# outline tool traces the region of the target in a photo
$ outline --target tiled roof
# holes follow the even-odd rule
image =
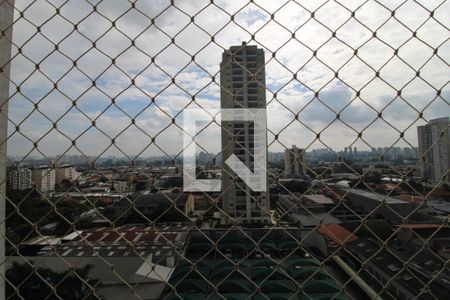
[[[337,244],[341,246],[349,242],[350,242],[354,241],[358,239],[358,237],[343,227],[338,224],[327,224],[321,226],[318,231],[330,239]]]

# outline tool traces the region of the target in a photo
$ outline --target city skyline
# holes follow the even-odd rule
[[[101,161],[110,159],[123,160],[128,160],[131,158],[137,161],[143,161],[147,160],[151,161],[156,160],[170,160],[177,157],[177,158],[181,159],[181,155],[175,155],[143,156],[136,157],[133,154],[125,156],[117,156],[113,155],[107,156],[100,156],[100,157],[89,155],[61,155],[35,156],[9,156],[8,161],[9,164],[15,162],[27,164],[29,160],[35,160],[39,161],[48,159],[60,162],[63,164],[67,163],[65,159],[77,158],[80,160],[99,160]],[[388,153],[391,151],[397,151],[397,149],[410,151],[414,151],[418,153],[419,147],[390,147],[387,146],[383,147],[374,147],[371,149],[359,149],[357,154],[367,154],[371,153],[377,156],[381,154]],[[312,153],[328,153],[333,154],[336,160],[340,157],[344,157],[345,149],[315,148],[317,149],[308,149],[305,151],[307,160]],[[202,154],[216,158],[220,158],[222,152],[214,153],[209,153],[200,151],[196,154],[197,156]],[[268,151],[269,154],[279,155],[284,157],[284,151]],[[408,155],[409,158],[417,157],[419,156],[411,154]]]

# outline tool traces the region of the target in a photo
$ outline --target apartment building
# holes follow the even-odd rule
[[[422,178],[430,180],[434,185],[442,180],[448,182],[450,178],[449,170],[450,168],[450,124],[449,117],[442,117],[444,118],[433,119],[427,124],[417,128],[418,133],[419,155],[422,160],[421,173]]]
[[[221,108],[266,109],[265,75],[265,64],[264,51],[254,46],[250,46],[243,43],[239,46],[233,46],[224,52],[220,66],[221,100]],[[222,187],[223,191],[223,206],[228,215],[240,223],[263,223],[270,221],[269,204],[269,192],[256,192],[249,188],[227,165],[223,163]],[[256,140],[266,136],[259,136],[252,122],[228,121],[222,121],[222,154],[224,162],[230,155],[235,154],[252,172],[254,169],[255,147]],[[229,218],[225,222],[232,222]]]

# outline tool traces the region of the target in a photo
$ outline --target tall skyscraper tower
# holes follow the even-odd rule
[[[285,161],[285,168],[284,172],[285,177],[301,177],[307,175],[305,161],[305,149],[301,149],[293,145],[291,149],[285,149],[284,157]]]
[[[449,172],[450,166],[450,122],[448,117],[431,120],[428,125],[418,126],[419,159],[422,159],[421,174],[422,178],[428,179],[433,183],[439,183],[441,180],[449,182],[450,176]]]
[[[221,108],[266,108],[265,73],[265,62],[263,49],[259,49],[255,46],[248,46],[243,42],[241,46],[233,46],[223,53],[220,68],[221,98]],[[254,192],[225,164],[223,163],[222,186],[223,209],[234,219],[240,223],[265,223],[270,221],[269,192]],[[255,139],[259,138],[255,133],[253,122],[236,122],[222,121],[222,148],[223,162],[231,155],[235,154],[250,170],[254,172]],[[234,220],[228,218],[225,222],[229,223]]]

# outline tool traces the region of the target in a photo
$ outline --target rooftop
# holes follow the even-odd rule
[[[303,226],[306,227],[313,226],[317,226],[321,224],[333,224],[342,223],[342,221],[337,218],[329,213],[319,212],[313,212],[315,213],[306,214],[294,213],[290,214],[290,218],[298,222]]]
[[[361,189],[353,188],[345,188],[341,187],[341,188],[346,190],[346,192],[351,193],[368,198],[381,202],[385,202],[388,204],[408,204],[408,202],[389,196]]]
[[[263,235],[259,237],[248,232],[244,234],[226,232],[222,235],[210,234],[206,236],[194,236],[186,250],[187,259],[179,261],[167,287],[165,299],[301,299],[339,299],[343,300],[348,298],[343,290],[322,265],[320,261],[311,257],[301,249],[298,240],[293,236],[283,231],[279,231],[271,235]],[[170,286],[177,290],[175,294]],[[204,252],[208,248],[211,252]],[[217,248],[213,247],[217,242]]]
[[[448,228],[449,226],[445,224],[400,224],[402,225],[397,225],[397,227],[408,229],[433,229],[444,228]]]
[[[33,245],[39,244],[44,246],[37,252],[37,256],[49,256],[78,257],[96,256],[107,257],[138,256],[144,257],[153,256],[154,261],[163,260],[177,250],[184,246],[188,233],[189,227],[180,225],[178,226],[173,225],[148,227],[142,226],[131,226],[127,225],[116,228],[102,227],[72,233],[56,242],[53,238],[46,241],[31,241]]]
[[[327,225],[323,225],[317,230],[322,234],[326,236],[326,237],[330,239],[338,245],[341,246],[347,243],[354,241],[358,239],[358,237],[340,225],[338,224],[325,224]]]
[[[166,283],[154,279],[153,273],[148,272],[144,276],[140,270],[148,265],[145,259],[137,256],[129,256],[118,259],[115,257],[101,257],[97,256],[83,257],[64,257],[64,259],[56,256],[51,257],[29,256],[24,257],[12,256],[6,257],[6,269],[10,268],[13,262],[24,263],[25,260],[37,267],[44,268],[49,268],[55,271],[64,271],[73,266],[80,268],[87,266],[94,266],[89,273],[89,277],[100,281],[95,288],[97,294],[102,296],[106,299],[131,299],[129,290],[119,288],[125,286],[130,285],[134,287],[135,299],[160,299],[160,295]],[[159,272],[164,266],[157,266]],[[111,266],[115,266],[113,272]]]
[[[309,195],[304,195],[304,197],[318,204],[334,204],[333,200],[330,198],[322,194],[313,194]]]
[[[450,285],[449,276],[449,267],[444,267],[443,261],[429,250],[423,249],[415,249],[411,243],[406,244],[397,242],[388,244],[386,247],[381,248],[373,241],[363,238],[361,238],[353,242],[349,243],[347,249],[349,250],[368,266],[372,265],[371,272],[377,268],[389,276],[382,281],[392,280],[401,285],[414,294],[417,295],[428,285],[427,291],[423,293],[420,299],[446,299],[449,291],[444,287]]]

